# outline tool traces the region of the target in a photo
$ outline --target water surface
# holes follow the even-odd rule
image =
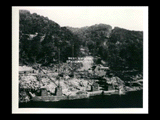
[[[106,95],[102,96],[102,95],[91,97],[87,99],[69,100],[54,102],[33,102],[33,101],[26,103],[21,103],[19,104],[19,108],[142,108],[143,106],[143,90],[139,91],[131,92],[129,92],[125,95],[120,95],[122,96],[116,95]]]

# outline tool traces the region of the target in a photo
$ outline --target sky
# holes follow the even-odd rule
[[[57,23],[62,27],[64,26],[79,27],[90,26],[92,25],[101,23],[111,25],[113,29],[115,26],[131,30],[136,30],[143,31],[143,17],[144,7],[100,7],[92,7],[94,6],[86,7],[75,7],[69,6],[71,7],[18,7],[19,9],[28,10],[31,12],[29,13],[36,13],[45,17],[47,17],[51,20],[55,21]]]

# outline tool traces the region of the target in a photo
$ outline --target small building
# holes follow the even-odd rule
[[[41,96],[47,96],[48,95],[47,91],[45,87],[41,87]]]
[[[91,66],[93,67],[89,69],[89,73],[91,73],[98,76],[105,76],[108,71],[109,73],[110,68],[109,70],[109,67],[105,67],[101,65],[97,65],[95,66]],[[92,73],[91,71],[92,68]]]
[[[114,85],[108,85],[108,91],[110,90],[114,90],[116,89],[112,86]]]
[[[24,74],[35,73],[35,70],[33,69],[31,68],[33,67],[23,66],[19,66],[19,74]]]
[[[57,86],[55,89],[55,94],[54,95],[58,96],[62,96],[62,87],[61,86]],[[45,86],[42,86],[41,89],[41,96],[48,96],[48,91]]]
[[[57,86],[55,92],[56,96],[62,96],[62,87],[61,86]]]
[[[111,84],[106,84],[107,89],[108,91],[113,90],[115,90],[115,87]]]
[[[91,91],[98,91],[99,89],[99,84],[95,82],[94,82],[92,86],[91,87]]]

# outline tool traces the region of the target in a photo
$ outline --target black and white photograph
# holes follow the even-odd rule
[[[114,7],[106,6],[46,6],[13,6],[12,9],[12,112],[15,113],[148,113],[148,7],[144,6],[128,6],[123,7],[119,6]]]

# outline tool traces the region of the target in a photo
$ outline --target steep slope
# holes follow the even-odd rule
[[[72,33],[76,34],[83,42],[88,41],[92,39],[93,40],[94,37],[103,37],[101,36],[105,37],[109,37],[110,33],[111,33],[112,27],[110,25],[102,24],[94,24],[96,25],[82,27],[80,28],[67,27],[68,29],[72,31]],[[99,41],[98,40],[98,39],[94,39],[95,40]]]
[[[71,30],[73,34],[77,35],[81,41],[83,46],[88,48],[90,53],[93,55],[100,54],[105,54],[101,52],[100,53],[99,48],[102,46],[106,44],[107,40],[109,37],[111,33],[112,29],[113,28],[109,25],[103,24],[94,24],[96,25],[81,27],[82,28],[78,28],[66,27]]]
[[[19,13],[20,17],[19,22],[20,26],[19,27],[19,57],[20,63],[24,64],[25,63],[40,63],[47,64],[58,61],[58,51],[60,51],[60,60],[62,61],[66,61],[68,57],[72,56],[72,50],[74,44],[74,55],[77,56],[79,52],[79,49],[80,45],[78,37],[71,32],[71,31],[64,27],[60,27],[57,23],[51,20],[50,20],[46,17],[38,15],[35,13],[32,14],[28,11],[24,10],[20,10]]]
[[[55,22],[48,19],[47,17],[41,16],[35,13],[31,14],[30,13],[29,11],[25,10],[21,10],[19,11],[20,17],[19,21],[20,27],[20,31],[25,34],[33,34],[37,32],[37,33],[41,34],[45,34],[47,32],[53,33],[54,32],[58,32],[60,30],[60,26]]]
[[[19,54],[20,62],[25,63],[25,61],[32,63],[38,63],[47,64],[58,61],[58,51],[60,48],[60,61],[65,62],[67,58],[72,56],[72,47],[74,50],[74,56],[80,56],[81,51],[89,52],[84,55],[91,55],[95,57],[98,56],[102,60],[108,63],[108,65],[111,69],[118,70],[125,70],[127,69],[132,70],[134,69],[142,71],[143,69],[143,31],[133,31],[117,27],[113,29],[110,25],[102,24],[97,24],[90,26],[86,26],[81,28],[65,27],[61,27],[55,22],[45,17],[38,15],[35,13],[32,14],[28,11],[20,10],[20,26],[19,30],[20,34],[19,39],[20,44],[19,45]],[[99,60],[97,61],[93,61],[97,64],[101,61]]]
[[[133,70],[131,69],[142,70],[143,68],[143,32],[141,31],[136,31],[128,30],[123,28],[115,27],[113,30],[112,27],[110,25],[102,24],[95,24],[97,25],[88,26],[80,28],[67,28],[69,29],[73,32],[72,33],[76,34],[82,42],[84,46],[88,48],[90,53],[93,55],[91,56],[100,56],[101,59],[108,63],[108,66],[115,70],[124,70],[128,69]],[[95,63],[100,63],[96,61],[95,61]]]
[[[133,31],[120,28],[117,27],[112,30],[112,31],[110,39],[108,41],[108,50],[109,48],[108,55],[108,60],[111,67],[115,69],[130,69],[142,70],[143,68],[143,32],[141,31]]]

